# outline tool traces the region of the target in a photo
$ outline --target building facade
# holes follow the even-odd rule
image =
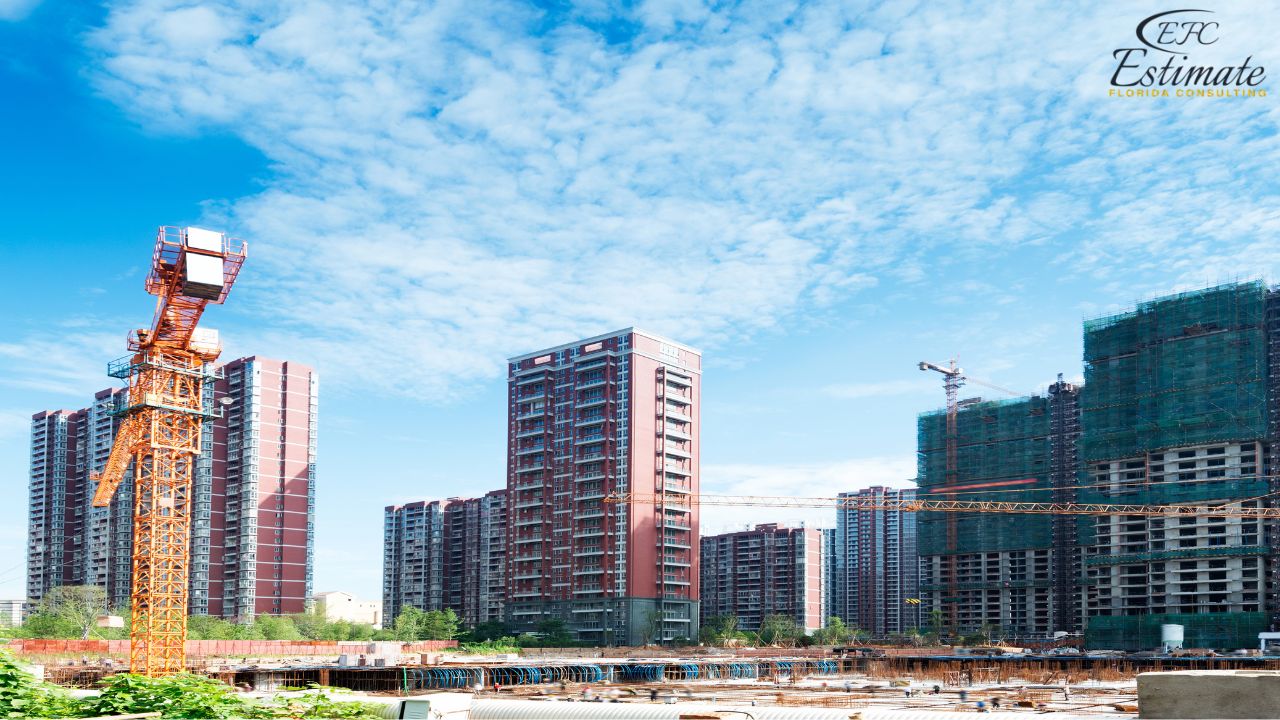
[[[223,365],[214,393],[221,410],[205,440],[212,452],[212,462],[197,468],[198,483],[210,486],[210,501],[206,508],[197,500],[197,517],[209,513],[209,532],[193,532],[193,577],[203,572],[202,562],[208,562],[207,589],[199,598],[193,593],[192,602],[207,601],[210,614],[242,619],[265,613],[275,614],[303,612],[312,593],[318,397],[318,376],[310,367],[294,362],[246,356]]]
[[[443,606],[454,609],[465,626],[472,627],[481,623],[504,621],[506,542],[506,490],[495,490],[479,498],[450,499],[444,507],[442,547],[443,557]]]
[[[878,486],[838,495],[842,503],[837,508],[837,526],[833,534],[832,582],[830,614],[839,617],[849,626],[859,628],[877,637],[906,632],[922,626],[921,604],[909,602],[919,597],[919,574],[916,547],[916,514],[899,510],[865,509],[858,507],[859,500],[874,504],[914,500],[917,492],[913,489],[893,489]]]
[[[444,508],[447,501],[419,501],[385,508],[384,517],[383,603],[386,627],[390,627],[403,608],[408,606],[427,611],[444,609]]]
[[[314,478],[316,387],[314,371],[294,363],[245,357],[218,368],[205,396],[206,411],[219,417],[205,423],[201,451],[193,469],[190,598],[190,612],[242,619],[263,613],[303,612],[310,588]],[[105,588],[111,609],[127,608],[131,582],[133,478],[128,470],[109,507],[96,509],[90,505],[97,485],[91,477],[105,466],[119,422],[115,412],[124,406],[126,390],[110,389],[97,393],[88,408],[43,412],[33,415],[28,554],[28,597],[37,601],[53,586],[85,583]],[[236,588],[231,602],[224,602],[223,590]]]
[[[642,644],[698,637],[698,509],[689,500],[699,489],[700,352],[672,341],[631,328],[511,358],[509,362],[507,483],[509,511],[506,620],[518,630],[534,630],[543,619],[562,619],[578,640],[607,644]],[[625,502],[606,502],[610,497],[625,498]]]
[[[453,609],[465,628],[482,623],[504,620],[505,583],[507,540],[507,491],[497,490],[480,497],[417,502],[384,508],[384,529],[383,605],[389,627],[405,605],[428,611]]]
[[[797,628],[809,633],[823,627],[823,532],[816,529],[790,528],[773,524],[761,524],[752,529],[701,538],[701,612],[703,621],[716,616],[735,616],[741,630],[758,631],[766,616],[783,615],[795,620]]]
[[[25,600],[0,600],[0,626],[17,627],[23,624],[24,617],[27,605]]]
[[[1123,313],[1085,322],[1085,386],[1082,394],[1082,450],[1088,501],[1127,504],[1227,504],[1258,508],[1275,490],[1276,406],[1280,337],[1280,314],[1276,294],[1260,282],[1231,284],[1152,300]],[[1278,539],[1259,520],[1186,516],[1110,516],[1080,519],[1080,543],[1085,546],[1083,595],[1087,646],[1136,650],[1159,646],[1161,624],[1183,625],[1187,647],[1244,648],[1255,645],[1258,632],[1276,628],[1278,606],[1272,565]]]

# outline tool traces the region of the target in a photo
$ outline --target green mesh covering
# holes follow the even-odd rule
[[[1127,313],[1084,322],[1085,384],[1081,394],[1082,420],[1081,456],[1085,461],[1126,458],[1163,448],[1255,439],[1266,435],[1266,340],[1264,322],[1266,287],[1262,282],[1248,282],[1181,294],[1144,303]]]
[[[1260,612],[1240,613],[1161,614],[1138,616],[1101,616],[1088,618],[1085,633],[1085,648],[1112,649],[1133,651],[1155,649],[1161,645],[1161,624],[1176,624],[1184,626],[1184,648],[1206,648],[1223,650],[1258,647],[1258,633],[1268,630],[1268,614]]]
[[[1049,400],[1041,396],[1015,400],[978,403],[961,409],[957,416],[957,486],[1025,480],[1034,482],[987,489],[961,490],[954,499],[985,500],[1052,501],[1049,478]],[[1052,521],[1050,516],[991,513],[953,513],[921,512],[917,519],[917,550],[922,556],[1048,548],[1052,543]],[[946,479],[946,412],[922,413],[918,420],[918,475],[922,498],[946,499],[946,495],[935,491],[944,487]],[[953,515],[957,524],[957,543],[954,550],[947,548],[947,515]]]

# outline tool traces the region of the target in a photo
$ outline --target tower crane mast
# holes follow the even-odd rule
[[[933,371],[942,374],[946,399],[945,434],[945,469],[943,489],[958,485],[958,393],[965,380],[963,371],[958,364],[958,359],[953,358],[944,366],[926,361],[918,362],[918,368],[922,371]],[[956,555],[958,551],[958,517],[952,513],[945,516],[946,530],[946,554],[944,558],[944,581],[947,585],[949,598],[954,599],[957,594],[957,578]],[[956,619],[956,602],[946,603],[950,624],[954,628]],[[947,495],[947,500],[955,500],[954,495]]]
[[[133,672],[155,677],[184,671],[190,568],[191,493],[193,470],[200,451],[203,422],[213,416],[211,403],[206,403],[206,384],[213,376],[212,364],[222,351],[215,331],[197,327],[207,305],[224,303],[246,256],[247,244],[208,229],[160,227],[144,288],[158,299],[150,328],[131,331],[126,345],[131,354],[109,364],[108,375],[128,381],[127,399],[111,451],[101,473],[93,476],[97,483],[92,503],[96,507],[107,507],[131,465],[134,484],[130,667]]]

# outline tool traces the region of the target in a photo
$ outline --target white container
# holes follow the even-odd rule
[[[1161,624],[1161,644],[1166,650],[1181,649],[1184,643],[1184,626],[1179,624]]]

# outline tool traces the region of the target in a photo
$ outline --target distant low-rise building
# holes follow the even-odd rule
[[[0,599],[0,626],[16,627],[22,624],[26,604],[26,600],[4,600]]]
[[[361,600],[349,593],[338,591],[330,591],[317,594],[311,597],[316,613],[331,621],[344,620],[349,622],[367,624],[381,628],[383,607],[381,601],[371,600]]]

